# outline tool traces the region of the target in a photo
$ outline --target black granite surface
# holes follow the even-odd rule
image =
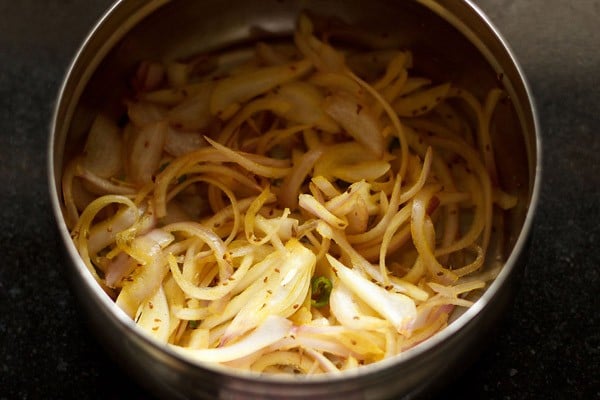
[[[511,309],[479,359],[452,385],[440,393],[439,398],[496,399],[600,399],[600,253],[600,125],[600,0],[479,0],[479,4],[510,43],[529,80],[538,108],[544,151],[544,181],[533,233],[530,261]],[[0,399],[140,399],[149,397],[106,357],[85,326],[62,275],[60,245],[53,222],[46,180],[46,144],[53,104],[68,63],[93,22],[109,6],[110,0],[0,0],[0,223]]]

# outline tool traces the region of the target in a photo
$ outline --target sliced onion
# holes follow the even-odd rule
[[[405,70],[412,61],[411,53],[402,52],[398,52],[387,64],[386,72],[378,81],[373,84],[373,88],[380,91],[386,87],[390,86],[395,79]]]
[[[342,326],[319,326],[303,325],[294,330],[294,340],[290,341],[290,346],[298,345],[302,348],[307,348],[316,351],[329,353],[344,357],[352,356],[359,359],[363,360],[367,359],[373,361],[381,358],[384,353],[378,342],[377,337],[372,331],[363,331],[361,332],[349,329]]]
[[[170,331],[170,318],[169,305],[164,291],[161,284],[155,294],[151,296],[148,300],[143,303],[140,309],[136,324],[152,337],[163,343],[167,343]]]
[[[365,278],[355,271],[347,267],[327,253],[326,257],[340,280],[357,296],[391,323],[399,333],[406,336],[410,336],[410,325],[416,317],[416,307],[414,301],[408,297],[400,293],[388,291]]]
[[[290,168],[272,167],[260,164],[247,157],[245,157],[243,153],[232,150],[216,142],[209,138],[205,137],[205,138],[209,143],[229,160],[238,164],[250,171],[264,177],[273,178],[281,178],[286,176],[290,172]],[[265,156],[263,159],[267,159]]]
[[[315,164],[313,176],[322,176],[329,181],[333,181],[337,178],[332,172],[335,168],[340,168],[358,163],[370,161],[376,161],[378,158],[370,152],[366,152],[364,146],[356,142],[352,141],[327,146],[324,153]]]
[[[209,107],[209,104],[212,90],[215,85],[213,81],[206,81],[203,88],[197,88],[197,92],[191,97],[180,103],[168,112],[167,118],[171,124],[182,130],[199,130],[207,127],[212,118]]]
[[[129,176],[133,182],[143,184],[151,182],[154,174],[158,170],[162,156],[163,148],[167,134],[167,126],[166,122],[162,121],[147,125],[135,131],[133,139],[132,138],[128,154],[128,170]]]
[[[456,285],[447,286],[435,283],[436,282],[428,282],[428,284],[434,291],[438,293],[444,297],[453,298],[457,298],[460,294],[483,288],[486,285],[484,281],[472,281],[470,282],[464,283]]]
[[[323,72],[319,71],[310,76],[309,82],[325,89],[342,91],[350,93],[355,97],[364,100],[365,98],[365,92],[358,83],[346,75],[341,73],[327,72]]]
[[[278,241],[285,242],[292,238],[298,227],[298,220],[293,218],[289,218],[289,209],[286,209],[281,217],[265,219],[262,215],[256,215],[255,224],[258,229],[265,233],[267,237],[276,237]]]
[[[122,164],[122,144],[120,130],[116,123],[103,114],[99,114],[95,119],[89,131],[84,151],[84,156],[82,162],[82,166],[96,175],[102,178],[108,178],[116,174],[121,170]]]
[[[310,60],[314,64],[317,69],[325,71],[339,72],[345,70],[345,62],[344,55],[329,45],[317,39],[313,34],[313,26],[311,21],[305,14],[301,14],[298,20],[298,28],[294,34],[294,40],[296,45],[302,54]]]
[[[114,183],[111,179],[101,178],[90,171],[77,166],[75,171],[76,175],[84,180],[84,185],[85,189],[95,194],[102,195],[109,194],[128,195],[132,195],[136,193],[136,190],[129,184],[122,182]]]
[[[134,260],[125,252],[122,252],[112,259],[111,259],[106,269],[105,278],[107,286],[114,288],[124,277],[132,271],[135,266]]]
[[[226,254],[228,254],[223,240],[210,229],[196,222],[178,222],[163,227],[162,229],[167,232],[178,232],[176,231],[184,232],[189,235],[197,237],[209,246],[214,253],[216,261],[221,269],[228,272],[230,274],[232,271],[232,267],[227,258]],[[223,276],[228,277],[227,273],[220,276]]]
[[[388,207],[385,210],[383,215],[379,220],[376,225],[366,232],[347,236],[348,242],[353,243],[367,243],[383,237],[384,232],[395,214],[398,212],[398,208],[400,204],[400,196],[401,180],[398,176],[394,181],[394,184]]]
[[[129,207],[124,207],[115,214],[112,218],[104,220],[96,224],[90,229],[88,243],[88,247],[90,254],[95,254],[104,248],[115,242],[118,233],[132,226],[138,219],[141,215],[140,209]]]
[[[390,163],[382,160],[377,160],[373,161],[360,162],[352,165],[340,166],[332,169],[331,173],[338,178],[347,182],[357,182],[362,180],[373,181],[385,175],[391,168]]]
[[[301,371],[306,374],[314,372],[315,366],[315,360],[311,359],[304,354],[298,352],[288,351],[275,351],[262,356],[251,365],[251,370],[258,372],[264,372],[271,367],[280,368],[286,366],[293,368],[295,370],[299,369]]]
[[[251,333],[234,344],[218,348],[202,349],[190,349],[177,346],[172,346],[172,348],[184,355],[199,361],[208,362],[227,362],[248,356],[276,342],[287,335],[290,331],[292,324],[289,320],[276,316],[268,316],[264,322]]]
[[[181,288],[189,297],[201,300],[215,300],[225,296],[226,295],[235,288],[236,283],[240,281],[246,273],[250,267],[252,262],[252,257],[246,257],[239,267],[235,271],[230,277],[232,278],[218,284],[219,285],[208,287],[198,287],[184,277],[180,270],[175,258],[171,255],[168,259],[171,272],[174,279]]]
[[[165,138],[164,150],[172,156],[177,157],[184,155],[207,145],[207,144],[202,135],[196,132],[188,132],[179,130],[169,126]]]
[[[280,114],[280,116],[296,123],[313,125],[324,131],[334,133],[339,131],[339,127],[333,119],[323,111],[322,105],[324,98],[320,92],[312,85],[302,82],[292,82],[281,86],[273,96],[280,97],[284,101],[291,105],[290,109]]]
[[[289,81],[308,72],[313,65],[307,60],[304,60],[279,66],[266,67],[220,80],[217,84],[212,94],[210,102],[210,110],[212,114],[222,119],[227,119],[231,117],[233,108],[236,104],[249,100],[258,95],[265,93],[279,85]]]
[[[348,220],[348,226],[346,230],[348,234],[362,233],[366,231],[368,227],[369,219],[369,215],[368,208],[366,203],[362,197],[356,197],[353,202],[354,204],[352,211],[351,211],[345,215]]]
[[[128,116],[131,122],[137,127],[145,127],[143,126],[154,124],[164,119],[166,112],[164,108],[157,105],[145,102],[139,102],[127,101],[126,103],[128,112]]]
[[[352,184],[350,186],[346,191],[332,198],[325,203],[326,208],[337,215],[345,215],[353,211],[357,204],[357,200],[361,200],[366,212],[370,215],[374,215],[379,211],[379,207],[372,198],[370,191],[371,185],[363,180],[359,180]]]
[[[432,88],[419,91],[397,99],[393,104],[393,109],[402,117],[415,117],[426,113],[431,110],[447,96],[451,86],[449,83],[445,83]]]
[[[164,78],[164,68],[161,63],[156,62],[142,61],[139,65],[132,82],[133,87],[138,91],[147,91],[155,89],[161,84]]]
[[[314,215],[318,217],[330,225],[338,229],[344,229],[348,224],[347,220],[342,219],[330,212],[327,208],[311,195],[305,193],[299,195],[299,206]]]
[[[411,231],[413,242],[424,264],[431,273],[437,279],[452,282],[459,278],[453,272],[441,265],[434,255],[430,238],[435,236],[431,220],[427,214],[427,210],[429,203],[435,192],[439,191],[439,187],[435,185],[430,185],[418,193],[412,201],[411,222]]]
[[[326,197],[330,199],[340,195],[339,191],[328,179],[321,175],[317,175],[312,177],[311,181]]]
[[[291,173],[286,176],[281,186],[279,201],[282,206],[294,210],[297,206],[299,190],[302,184],[312,169],[314,165],[324,152],[324,147],[318,147],[305,153],[295,165],[292,170]]]
[[[350,259],[353,265],[361,270],[379,282],[383,282],[385,278],[380,273],[379,269],[375,267],[358,252],[347,240],[344,234],[339,229],[334,229],[324,221],[318,221],[317,226],[317,232],[325,238],[333,240]]]
[[[309,289],[311,276],[315,267],[316,257],[313,252],[305,247],[293,238],[285,244],[285,252],[278,251],[267,257],[277,259],[276,265],[268,274],[265,279],[257,281],[247,289],[253,295],[248,299],[244,291],[238,297],[247,298],[245,303],[227,328],[221,340],[222,344],[229,341],[262,323],[268,315],[277,315],[283,317],[290,317],[304,301]],[[258,285],[259,291],[255,290]]]
[[[493,198],[493,202],[503,210],[507,210],[515,207],[518,202],[518,197],[510,194],[494,186],[492,194]]]
[[[132,318],[142,303],[157,291],[168,271],[168,267],[166,257],[161,251],[161,246],[152,235],[148,237],[141,236],[135,239],[132,246],[137,254],[143,254],[145,260],[150,262],[139,266],[129,278],[124,281],[123,287],[116,300],[116,304]],[[160,238],[161,243],[165,244]]]
[[[268,44],[264,42],[258,42],[255,46],[255,51],[257,56],[261,61],[263,63],[270,66],[284,64],[289,61],[289,55],[285,54],[277,49],[272,45]],[[290,49],[293,53],[296,50],[292,47]]]
[[[379,122],[368,105],[346,92],[337,92],[326,99],[323,106],[326,113],[330,115],[333,119],[341,125],[346,132],[361,144],[371,153],[377,157],[381,157],[385,149],[385,144]]]
[[[362,329],[371,330],[379,329],[389,325],[388,321],[367,314],[362,310],[357,302],[358,298],[352,294],[340,279],[334,285],[330,297],[330,309],[332,313],[341,324],[348,328],[360,330]]]

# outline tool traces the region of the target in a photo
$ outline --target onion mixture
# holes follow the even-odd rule
[[[199,55],[186,59],[141,62],[131,80],[131,92],[122,103],[123,116],[100,112],[91,125],[82,151],[65,166],[62,182],[64,212],[75,245],[93,277],[142,331],[192,360],[262,373],[333,374],[392,357],[422,342],[445,327],[455,309],[469,308],[502,267],[497,236],[501,236],[502,212],[515,206],[518,199],[499,187],[490,133],[495,108],[504,95],[500,89],[492,89],[482,100],[450,82],[434,82],[414,69],[413,54],[408,50],[348,48],[335,44],[335,31],[316,32],[316,21],[303,14],[299,16],[292,41],[259,42],[243,49]]]

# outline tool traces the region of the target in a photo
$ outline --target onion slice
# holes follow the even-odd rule
[[[200,349],[189,349],[178,346],[172,346],[170,347],[183,355],[193,358],[195,360],[207,362],[226,362],[242,358],[250,355],[263,349],[275,343],[284,337],[290,332],[292,325],[291,321],[281,317],[271,315],[265,319],[264,323],[258,327],[248,335],[234,344],[218,348]]]
[[[385,149],[384,138],[378,120],[368,105],[350,94],[346,92],[337,92],[326,99],[323,106],[326,113],[342,126],[345,131],[367,149],[371,153],[377,157],[382,157]]]
[[[332,313],[341,324],[348,328],[360,330],[362,329],[371,330],[383,328],[389,325],[388,321],[380,318],[369,315],[362,311],[357,299],[349,289],[340,280],[334,284],[330,297],[330,308]]]
[[[122,167],[122,161],[121,157],[122,151],[122,142],[119,127],[109,118],[102,114],[98,114],[91,127],[86,142],[82,164],[83,168],[102,178],[109,178],[119,172]]]
[[[327,253],[326,257],[339,279],[357,296],[391,323],[399,333],[405,336],[410,336],[411,330],[410,326],[416,317],[416,306],[413,300],[403,294],[389,291],[373,283],[354,270],[347,267]]]
[[[135,131],[129,150],[128,169],[130,177],[134,182],[143,184],[151,182],[154,173],[158,170],[162,155],[168,127],[164,121],[147,125]]]
[[[265,93],[279,85],[292,80],[306,73],[311,69],[312,65],[310,60],[303,60],[279,66],[266,67],[245,73],[241,73],[224,79],[218,82],[212,93],[210,101],[210,110],[212,114],[224,120],[230,118],[239,107],[239,103],[247,101],[258,95]]]

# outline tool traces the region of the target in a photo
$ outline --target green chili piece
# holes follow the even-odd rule
[[[311,280],[311,290],[312,288],[311,302],[312,306],[319,308],[325,306],[329,303],[329,299],[331,292],[332,288],[332,284],[331,280],[323,276],[313,277]]]

